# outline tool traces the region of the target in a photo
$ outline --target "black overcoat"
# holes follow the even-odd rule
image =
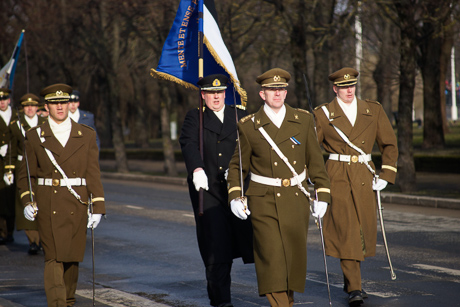
[[[242,257],[244,263],[253,263],[252,236],[252,228],[250,219],[243,221],[234,216],[228,205],[227,183],[224,175],[236,146],[237,133],[236,126],[235,107],[226,105],[224,112],[224,123],[220,121],[213,111],[206,107],[203,116],[203,129],[204,159],[201,158],[199,150],[199,109],[190,110],[185,117],[180,138],[180,143],[188,174],[187,180],[195,218],[198,243],[202,259],[205,265],[224,263],[231,263],[232,259]],[[204,214],[200,217],[198,210],[198,193],[195,189],[192,179],[194,170],[199,167],[203,168],[208,178],[209,191],[204,191]],[[246,115],[245,111],[237,108],[238,119]]]

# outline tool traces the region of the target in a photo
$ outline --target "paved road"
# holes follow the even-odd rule
[[[96,230],[96,306],[168,306],[183,307],[208,306],[203,268],[196,243],[194,222],[186,187],[132,181],[104,180],[103,182],[106,193],[108,216]],[[363,306],[458,306],[458,291],[460,283],[460,210],[453,210],[384,204],[387,235],[393,264],[397,277],[396,281],[391,281],[380,233],[378,239],[378,255],[363,262],[363,286],[370,296]],[[0,247],[0,306],[30,307],[47,306],[43,288],[43,256],[27,256],[27,241],[23,232],[16,232],[14,244]],[[312,222],[309,231],[307,280],[305,293],[296,295],[296,306],[328,306],[327,292],[319,233]],[[258,297],[254,265],[243,265],[239,259],[234,262],[232,280],[233,301],[236,307],[268,306],[266,299]],[[92,306],[91,267],[91,248],[88,240],[85,261],[81,264],[76,307]],[[338,260],[328,257],[329,272],[333,306],[347,306],[346,294],[342,292],[342,279]]]

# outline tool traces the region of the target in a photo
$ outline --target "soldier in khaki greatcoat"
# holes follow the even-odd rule
[[[29,186],[26,162],[22,164],[18,181],[19,190],[24,207],[24,214],[27,219],[32,220],[37,219],[39,233],[45,256],[44,283],[48,306],[73,306],[75,302],[75,294],[78,278],[78,264],[83,260],[86,242],[86,234],[87,228],[96,227],[105,211],[103,187],[101,182],[95,131],[89,127],[73,122],[68,116],[68,103],[72,88],[64,84],[56,84],[45,88],[40,93],[45,99],[45,106],[50,115],[47,122],[37,127],[31,129],[26,133],[25,148],[28,161],[32,191],[29,191]],[[93,208],[93,214],[88,214],[88,201],[92,194]],[[30,192],[34,195],[34,203],[31,203]]]
[[[272,306],[292,306],[294,302],[294,292],[304,292],[306,276],[307,245],[307,236],[309,220],[309,200],[299,187],[308,190],[307,177],[314,183],[320,203],[326,206],[330,200],[329,181],[324,165],[324,160],[315,133],[312,114],[307,111],[293,108],[284,104],[290,73],[279,68],[274,68],[259,76],[256,81],[261,85],[260,96],[265,102],[258,112],[241,119],[238,126],[240,136],[242,172],[244,179],[250,172],[251,180],[246,193],[248,209],[241,197],[239,152],[237,147],[229,165],[228,185],[229,199],[232,211],[238,218],[245,219],[251,213],[254,236],[254,252],[259,294],[266,296]],[[295,176],[284,160],[275,152],[274,148],[260,132],[262,126],[296,172]]]
[[[14,240],[13,236],[15,219],[14,200],[15,191],[14,176],[14,157],[11,156],[10,152],[11,142],[10,123],[17,118],[17,112],[11,108],[10,103],[11,103],[10,96],[11,91],[6,88],[0,88],[0,245],[13,242]]]
[[[14,159],[15,163],[15,175],[17,179],[18,177],[21,163],[22,164],[24,152],[24,143],[25,133],[31,128],[44,123],[47,119],[37,115],[37,110],[41,99],[33,93],[27,93],[20,98],[20,102],[23,107],[23,112],[20,112],[19,119],[13,120],[10,125],[10,130],[12,135],[11,150],[11,155]],[[29,248],[28,253],[34,255],[38,253],[39,249],[39,239],[38,226],[36,221],[30,221],[26,219],[23,213],[24,208],[20,199],[18,189],[16,189],[15,211],[16,225],[16,230],[24,230],[29,242]]]
[[[358,72],[352,68],[343,68],[329,75],[329,80],[333,82],[333,89],[337,96],[334,100],[315,108],[316,121],[318,138],[324,149],[330,154],[326,166],[331,182],[331,191],[332,201],[325,215],[323,224],[326,254],[340,259],[341,266],[344,277],[344,291],[349,294],[349,305],[356,306],[362,304],[367,295],[362,289],[361,281],[360,262],[366,258],[375,255],[377,232],[376,196],[374,190],[381,190],[387,186],[387,182],[394,183],[396,175],[398,154],[396,137],[391,124],[381,105],[377,102],[368,100],[364,101],[356,98],[355,94]],[[375,166],[371,160],[371,151],[376,142],[382,154],[382,167],[379,175],[380,179],[374,183],[372,174],[366,163],[375,171]],[[362,151],[354,150],[339,134],[334,127],[338,127],[351,143]]]

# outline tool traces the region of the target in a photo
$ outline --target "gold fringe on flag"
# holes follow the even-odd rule
[[[151,76],[155,78],[162,79],[170,81],[175,82],[180,85],[185,87],[185,88],[194,90],[198,90],[198,87],[193,85],[193,84],[186,82],[178,78],[166,73],[156,71],[155,69],[151,68],[150,73]]]

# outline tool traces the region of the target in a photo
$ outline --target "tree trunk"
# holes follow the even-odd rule
[[[413,154],[413,144],[412,115],[416,69],[416,28],[414,23],[413,8],[409,5],[401,5],[395,4],[399,16],[401,36],[401,44],[400,51],[401,55],[400,66],[400,88],[398,110],[398,146],[399,150],[398,173],[398,182],[402,192],[413,192],[416,188],[416,183],[415,168]]]
[[[175,160],[174,151],[170,135],[170,124],[169,111],[171,104],[171,99],[168,87],[166,86],[161,86],[160,109],[161,107],[161,126],[162,132],[163,148],[165,167],[165,173],[169,176],[177,176],[177,170]]]
[[[424,122],[423,141],[422,148],[429,149],[443,149],[445,144],[444,139],[443,122],[441,112],[440,81],[440,67],[441,51],[443,40],[440,36],[433,23],[425,23],[423,27],[425,39],[421,45],[422,54],[421,61],[421,68],[423,79],[424,116]]]

